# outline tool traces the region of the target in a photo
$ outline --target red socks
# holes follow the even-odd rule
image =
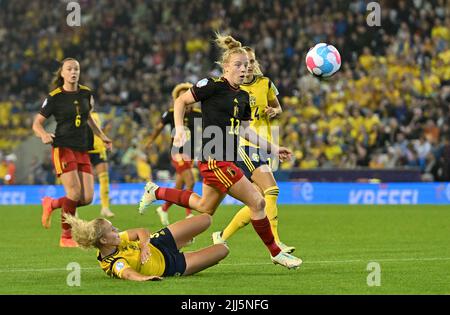
[[[62,209],[61,213],[62,219],[62,237],[65,238],[71,238],[71,226],[67,223],[64,222],[64,217],[62,216],[66,213],[68,213],[71,215],[75,215],[78,202],[79,201],[74,201],[66,197],[62,197],[65,199],[62,202]]]
[[[189,199],[191,195],[193,192],[192,191],[182,190],[171,188],[163,188],[161,187],[156,190],[156,198],[160,200],[164,200],[178,205],[184,207],[189,207]]]
[[[170,208],[173,203],[168,201],[166,201],[162,206],[162,210],[165,212],[167,212],[169,208]],[[192,213],[191,209],[190,208],[186,208],[185,210],[186,212],[186,216],[191,215]]]
[[[251,220],[253,226],[255,230],[264,243],[271,253],[272,258],[273,257],[277,255],[281,252],[281,250],[276,243],[271,229],[270,223],[267,217],[267,215],[265,218],[258,220]]]
[[[172,204],[171,202],[166,201],[162,206],[162,210],[165,212],[167,212],[170,207]]]
[[[51,206],[53,210],[57,209],[62,207],[63,201],[66,197],[62,197],[57,199],[52,199],[52,201]]]

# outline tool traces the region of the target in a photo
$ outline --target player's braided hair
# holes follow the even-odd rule
[[[177,99],[181,91],[185,90],[189,90],[193,85],[192,84],[188,82],[184,82],[184,83],[177,84],[172,91],[172,97],[174,101]]]
[[[228,62],[231,55],[237,53],[242,54],[246,54],[246,51],[242,48],[242,44],[231,36],[230,35],[224,36],[226,35],[222,35],[218,32],[215,33],[216,37],[215,42],[220,49],[224,50],[222,57],[220,61],[216,62],[218,64],[223,68],[223,65]]]
[[[86,249],[93,248],[98,248],[100,245],[99,241],[103,234],[104,225],[106,221],[105,219],[99,218],[90,221],[86,221],[73,216],[66,213],[64,216],[64,221],[71,225],[72,231],[72,236],[74,240],[78,243],[80,247]]]

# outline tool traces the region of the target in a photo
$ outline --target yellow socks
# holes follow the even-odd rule
[[[281,241],[280,240],[278,233],[278,214],[277,201],[279,193],[279,189],[277,186],[274,186],[270,187],[264,191],[264,196],[266,204],[266,206],[265,210],[271,226],[272,232],[277,243]]]
[[[99,181],[100,187],[100,193],[101,205],[102,209],[109,209],[110,204],[109,203],[109,176],[108,172],[103,172],[98,174]]]
[[[247,206],[243,206],[245,207],[241,208],[228,225],[224,230],[222,234],[222,240],[226,240],[230,237],[236,232],[240,229],[247,225],[251,221],[250,210]]]
[[[280,241],[278,233],[278,214],[277,201],[279,192],[279,188],[276,186],[272,186],[264,191],[264,196],[266,204],[265,210],[271,226],[272,232],[277,243]],[[247,225],[251,221],[250,210],[246,205],[245,207],[241,208],[228,225],[223,231],[222,235],[222,239],[226,240],[230,237],[240,229]]]

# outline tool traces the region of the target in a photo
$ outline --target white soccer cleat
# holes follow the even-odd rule
[[[285,253],[290,254],[294,252],[296,248],[292,246],[288,246],[285,244],[281,242],[278,242],[277,244],[283,253]]]
[[[163,210],[161,206],[159,206],[156,210],[157,213],[160,218],[161,223],[163,226],[167,226],[171,223],[169,223],[168,212]]]
[[[145,186],[144,191],[145,189],[145,191],[141,198],[139,205],[139,212],[140,214],[144,214],[146,210],[147,207],[152,203],[157,200],[156,197],[156,190],[160,187],[154,183],[149,181]]]
[[[226,244],[226,242],[222,237],[222,232],[220,231],[216,231],[218,232],[213,232],[212,235],[213,244],[215,245],[218,244]]]
[[[279,254],[274,257],[271,257],[272,262],[275,264],[279,264],[288,268],[289,269],[298,269],[302,263],[301,259],[289,254],[282,252],[279,253]]]
[[[189,214],[184,218],[188,219],[194,217],[194,214],[191,213]]]

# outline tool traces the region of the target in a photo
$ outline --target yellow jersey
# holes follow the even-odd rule
[[[119,234],[121,242],[115,252],[102,258],[99,251],[97,251],[97,259],[99,262],[100,266],[108,276],[116,278],[122,278],[123,270],[131,268],[143,275],[147,275],[162,276],[165,270],[165,260],[163,255],[160,250],[150,243],[148,244],[151,254],[147,262],[141,265],[140,257],[141,249],[140,251],[139,241],[130,241],[129,239],[128,232],[124,231]]]
[[[91,128],[89,128],[90,137],[93,137],[93,146],[92,144],[93,149],[88,151],[90,153],[105,154],[106,152],[106,148],[104,142],[97,136],[92,132]],[[101,126],[101,122],[99,114],[96,112],[91,112],[91,115],[93,119],[97,124],[100,128]]]
[[[271,122],[270,118],[266,115],[264,111],[270,101],[274,101],[279,93],[274,84],[270,80],[269,78],[262,76],[256,76],[251,82],[243,84],[239,87],[243,90],[249,93],[250,98],[251,114],[252,119],[249,126],[261,137],[270,142],[272,141]],[[258,147],[258,146],[240,137],[240,146],[247,146]]]

